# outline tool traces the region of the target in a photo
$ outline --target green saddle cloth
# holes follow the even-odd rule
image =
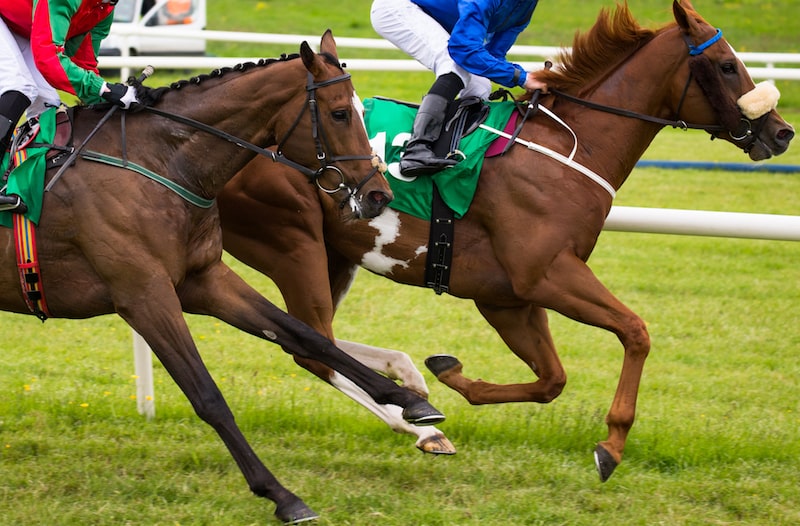
[[[56,128],[56,108],[51,108],[39,116],[40,130],[32,142],[49,145],[44,147],[34,148],[29,147],[22,152],[16,152],[15,157],[19,159],[24,159],[9,175],[7,193],[20,196],[29,209],[24,215],[37,225],[41,216],[45,174],[45,156],[54,140]],[[12,224],[12,212],[0,212],[0,224],[10,228]],[[6,155],[0,166],[0,173],[5,173],[11,159],[11,155]]]
[[[486,151],[490,145],[499,136],[480,127],[462,139],[458,148],[466,157],[457,164],[431,176],[422,176],[410,179],[400,175],[399,162],[406,141],[410,135],[417,109],[402,103],[384,99],[369,98],[364,100],[366,125],[372,146],[388,165],[387,179],[395,196],[389,207],[425,220],[430,220],[433,186],[434,180],[443,200],[454,212],[456,218],[461,218],[468,210],[473,198]],[[496,129],[503,129],[514,110],[514,102],[483,102],[491,108],[485,124]]]

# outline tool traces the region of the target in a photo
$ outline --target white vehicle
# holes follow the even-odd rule
[[[101,42],[100,55],[120,56],[126,46],[130,55],[204,55],[206,51],[206,43],[204,39],[181,38],[171,38],[167,36],[144,36],[140,34],[127,36],[132,29],[145,31],[149,28],[159,28],[159,33],[163,34],[165,27],[176,34],[186,31],[204,30],[206,23],[206,0],[119,0],[114,12],[114,21],[111,27],[109,36]]]

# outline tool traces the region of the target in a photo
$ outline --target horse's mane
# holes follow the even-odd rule
[[[141,104],[145,106],[150,106],[156,104],[167,92],[181,89],[188,85],[196,85],[211,79],[219,78],[231,72],[244,72],[254,68],[266,67],[278,62],[284,62],[297,59],[301,56],[296,54],[283,54],[278,58],[264,58],[260,59],[256,62],[250,62],[240,63],[233,66],[225,67],[216,69],[208,73],[195,76],[188,79],[180,80],[172,83],[168,86],[156,88],[149,88],[136,81],[136,79],[129,79],[129,83],[131,83],[137,87],[137,97]],[[341,65],[334,56],[324,52],[319,54],[328,62],[341,68]]]
[[[558,55],[559,64],[548,71],[537,73],[537,77],[552,87],[566,91],[574,91],[591,85],[655,37],[657,31],[641,27],[633,17],[627,4],[618,4],[613,12],[606,8],[601,9],[595,24],[587,33],[576,32],[571,51],[564,50]]]

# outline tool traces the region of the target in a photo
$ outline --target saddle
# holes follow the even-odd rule
[[[25,196],[26,203],[23,207],[0,214],[0,224],[13,228],[13,234],[17,265],[22,293],[29,310],[43,322],[50,316],[45,298],[38,257],[36,229],[33,218],[37,221],[41,210],[44,174],[48,168],[59,166],[66,161],[72,145],[72,110],[53,109],[35,119],[28,120],[16,129],[8,162],[8,168],[2,172],[5,180],[13,173],[14,193],[19,193]],[[28,208],[27,204],[33,205],[33,209]]]
[[[427,203],[430,207],[430,216],[429,249],[426,258],[425,286],[433,288],[437,295],[449,291],[449,281],[455,213],[447,204],[441,195],[439,185],[435,180],[431,180],[431,198]],[[467,97],[450,102],[445,115],[445,123],[438,139],[432,146],[433,152],[440,157],[455,157],[462,161],[473,151],[465,153],[459,150],[462,139],[472,133],[488,118],[490,109],[479,97]],[[396,101],[391,101],[409,107],[416,111],[419,105]]]
[[[432,148],[433,152],[440,157],[457,156],[463,159],[464,155],[458,148],[461,139],[473,132],[487,119],[490,110],[479,97],[464,97],[451,102],[447,108],[445,122],[442,132]],[[384,97],[375,97],[375,99],[387,101],[406,106],[416,111],[419,107],[419,104],[412,103]]]
[[[53,168],[59,167],[65,163],[70,153],[74,150],[73,137],[73,123],[74,107],[68,107],[64,109],[56,112],[56,129],[55,136],[51,144],[39,144],[40,147],[49,146],[49,150],[45,156],[46,163],[45,170],[49,170]]]
[[[446,120],[440,137],[433,146],[433,152],[443,157],[457,155],[463,157],[463,153],[459,152],[458,145],[463,137],[473,132],[479,125],[485,121],[489,113],[489,107],[483,104],[479,97],[467,97],[451,102],[446,113]]]
[[[21,207],[3,209],[10,212],[25,213],[33,208],[31,218],[37,223],[43,192],[43,181],[46,171],[64,164],[73,148],[73,108],[62,107],[57,110],[53,108],[42,114],[37,118],[26,121],[15,130],[10,155],[3,161],[2,182],[7,186],[9,194],[19,195],[25,204]],[[11,221],[2,221],[8,227]]]

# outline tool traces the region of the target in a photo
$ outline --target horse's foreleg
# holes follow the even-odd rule
[[[301,499],[284,487],[280,483],[259,459],[236,424],[232,413],[224,398],[204,364],[188,330],[177,297],[164,292],[170,288],[170,284],[155,294],[144,296],[158,299],[154,304],[133,305],[123,301],[116,303],[120,314],[146,341],[170,375],[187,397],[198,416],[214,428],[225,444],[244,476],[253,494],[272,500],[276,505],[275,515],[281,520],[290,524],[312,519],[318,516]]]
[[[562,252],[553,262],[545,277],[532,292],[537,302],[577,321],[606,329],[616,334],[624,348],[624,355],[621,373],[612,405],[606,417],[609,433],[607,440],[599,443],[595,455],[598,470],[602,481],[606,481],[621,460],[628,433],[634,421],[638,392],[644,364],[650,349],[650,339],[644,321],[618,300],[594,275],[587,265],[573,254]]]
[[[478,309],[512,351],[538,376],[538,380],[530,383],[512,384],[495,384],[480,380],[470,379],[463,375],[462,366],[455,358],[437,357],[428,358],[427,362],[440,381],[458,392],[473,405],[513,402],[528,402],[549,403],[561,393],[566,382],[566,376],[562,365],[557,355],[550,333],[545,310],[531,305],[509,308],[502,308],[476,302]]]
[[[428,398],[429,390],[423,376],[406,353],[395,350],[371,346],[365,344],[336,339],[336,345],[348,354],[373,370],[381,372],[391,379],[400,381],[403,387],[411,390],[424,398]]]
[[[295,357],[296,363],[325,381],[370,411],[396,432],[409,434],[417,437],[415,446],[425,453],[438,454],[456,454],[456,449],[440,430],[433,426],[420,426],[411,424],[405,421],[402,415],[402,408],[395,405],[382,405],[377,403],[350,380],[318,361]],[[405,353],[336,339],[337,346],[351,356],[371,369],[382,373],[392,380],[400,380],[403,387],[412,391],[427,399],[428,389],[424,379]]]
[[[246,332],[281,345],[290,354],[319,361],[348,378],[365,391],[377,404],[393,404],[404,408],[403,415],[407,421],[420,425],[431,425],[442,421],[445,417],[425,400],[408,390],[400,387],[389,379],[376,373],[339,349],[329,340],[304,323],[288,315],[260,295],[221,262],[206,270],[202,275],[194,275],[181,286],[179,293],[185,311],[214,316]]]
[[[370,411],[387,424],[394,432],[410,434],[417,437],[416,447],[425,453],[451,455],[456,453],[455,447],[443,433],[434,426],[420,426],[409,424],[403,419],[402,408],[395,405],[383,405],[377,404],[361,389],[347,378],[335,372],[330,379],[331,385]]]
[[[425,453],[438,454],[456,454],[456,449],[441,431],[432,426],[418,426],[409,424],[403,419],[400,408],[393,406],[383,406],[376,404],[361,390],[339,375],[329,377],[329,381],[339,390],[369,410],[396,432],[410,434],[417,437],[415,446]],[[336,340],[337,346],[368,367],[385,375],[390,379],[400,381],[403,387],[412,391],[427,399],[429,392],[425,380],[408,355],[400,351],[375,347],[359,343]],[[328,266],[327,273],[330,286],[329,297],[336,308],[346,296],[354,280],[359,267],[353,264],[351,260],[328,245],[326,252]],[[328,320],[329,327],[333,320]]]

